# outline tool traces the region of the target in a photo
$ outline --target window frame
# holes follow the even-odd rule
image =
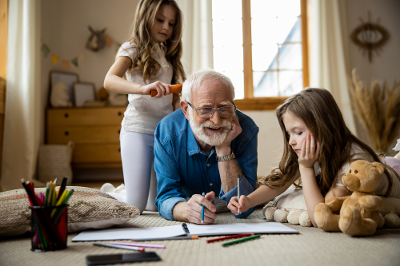
[[[274,110],[285,100],[290,97],[254,97],[253,77],[252,60],[252,50],[251,27],[251,13],[250,0],[242,0],[242,13],[243,35],[243,49],[244,81],[244,99],[233,100],[238,109],[243,110]],[[303,88],[310,86],[309,85],[309,70],[308,43],[307,20],[307,0],[301,0],[301,31],[302,39],[302,62]]]

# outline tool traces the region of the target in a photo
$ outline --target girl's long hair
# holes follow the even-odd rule
[[[324,197],[334,183],[338,173],[345,163],[351,161],[350,155],[352,142],[359,145],[364,151],[372,156],[376,162],[381,162],[378,155],[367,145],[352,134],[346,125],[340,110],[333,97],[328,90],[316,88],[307,88],[288,99],[276,109],[276,113],[282,132],[284,140],[284,150],[283,155],[278,167],[272,170],[270,174],[259,181],[258,185],[263,184],[273,188],[278,188],[284,186],[286,182],[292,180],[299,168],[298,159],[297,155],[289,144],[289,136],[285,128],[283,121],[283,116],[287,111],[302,119],[315,138],[320,144],[319,164],[321,168],[321,172],[317,177],[317,183]],[[301,185],[301,178],[299,184],[294,183],[297,187]]]
[[[131,32],[128,41],[136,45],[137,53],[137,57],[133,60],[132,69],[144,72],[143,73],[143,81],[146,82],[150,76],[157,74],[161,66],[151,55],[156,49],[155,45],[158,45],[153,39],[151,35],[151,30],[153,26],[157,13],[162,5],[169,5],[175,9],[176,13],[176,19],[173,31],[171,37],[160,46],[165,48],[165,54],[166,60],[173,66],[173,76],[171,84],[175,84],[183,82],[186,77],[181,61],[182,53],[182,41],[183,15],[178,5],[175,0],[141,0],[137,6],[135,18],[131,27]]]

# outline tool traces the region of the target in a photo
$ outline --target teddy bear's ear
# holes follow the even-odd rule
[[[381,175],[384,171],[384,167],[381,163],[377,162],[373,162],[372,165],[376,167],[376,168],[379,172]]]

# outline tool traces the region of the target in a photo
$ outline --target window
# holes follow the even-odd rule
[[[214,69],[230,77],[235,87],[235,103],[241,110],[271,110],[276,108],[284,99],[298,92],[309,84],[308,72],[308,62],[306,20],[306,0],[212,0],[213,15]]]

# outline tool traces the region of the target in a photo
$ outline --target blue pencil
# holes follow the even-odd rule
[[[204,223],[204,205],[202,205],[201,221],[201,223]],[[205,193],[203,191],[202,196],[205,197]]]
[[[238,175],[237,178],[237,197],[239,203],[240,195],[240,175]],[[241,211],[240,213],[240,208],[238,208],[238,212],[240,215]]]

